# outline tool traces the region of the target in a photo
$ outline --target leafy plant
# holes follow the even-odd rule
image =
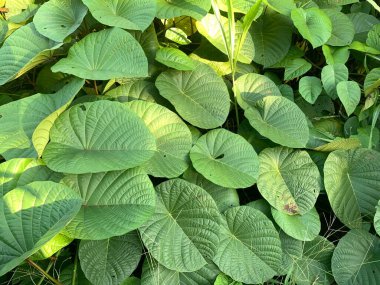
[[[375,1],[343,0],[171,0],[48,0],[0,0],[0,284],[113,285],[167,285],[314,284],[378,284],[380,277],[380,103],[380,8]]]

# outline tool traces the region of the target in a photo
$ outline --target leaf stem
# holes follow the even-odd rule
[[[75,254],[74,265],[73,272],[72,281],[72,285],[76,285],[77,274],[78,262],[78,253],[79,247],[77,244],[77,249]]]
[[[8,13],[9,11],[9,9],[7,8],[0,8],[0,13]]]
[[[27,261],[27,263],[33,267],[42,274],[49,280],[56,285],[64,285],[56,279],[54,278],[43,269],[37,264],[35,262],[28,258],[26,261]]]

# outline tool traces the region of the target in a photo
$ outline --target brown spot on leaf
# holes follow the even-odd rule
[[[293,204],[285,204],[284,209],[286,211],[293,214],[297,214],[298,213],[298,209],[297,205]]]

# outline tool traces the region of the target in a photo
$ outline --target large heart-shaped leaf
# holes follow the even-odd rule
[[[0,62],[2,63],[0,66],[0,85],[2,85],[9,81],[19,77],[34,67],[47,60],[52,54],[51,50],[55,49],[62,45],[61,43],[57,43],[46,38],[38,33],[33,23],[30,23],[20,28],[9,36],[0,49]]]
[[[255,103],[261,99],[267,96],[281,96],[281,92],[273,81],[269,78],[263,75],[255,73],[251,73],[240,76],[235,82],[235,87],[238,91],[236,95],[237,100],[240,106],[244,109],[248,108],[250,106],[254,106]]]
[[[340,240],[333,254],[331,262],[332,262],[332,269],[335,280],[338,285],[361,284],[375,285],[378,284],[380,273],[380,238],[363,230],[354,229],[350,231],[342,238]]]
[[[208,13],[211,7],[211,0],[173,0],[169,1],[165,0],[156,0],[157,4],[157,12],[156,17],[163,19],[168,19],[180,16],[186,15],[194,18],[199,20]]]
[[[131,232],[125,235],[112,237],[112,238],[94,241],[81,241],[79,248],[79,256],[81,267],[87,279],[95,285],[118,285],[135,270],[141,258],[142,249],[141,246],[141,242],[136,232]]]
[[[254,46],[254,61],[267,67],[277,63],[285,57],[291,45],[292,33],[291,23],[288,18],[282,15],[273,13],[266,13],[251,25],[251,33]]]
[[[224,129],[216,129],[209,132],[199,138],[191,150],[190,155],[191,160],[195,169],[207,179],[218,185],[225,187],[238,188],[245,188],[253,185],[256,181],[258,174],[258,160],[257,155],[252,146],[242,137]]]
[[[314,7],[309,9],[298,8],[291,10],[291,17],[294,24],[302,36],[310,42],[314,48],[321,46],[328,41],[332,34],[332,24],[330,19],[327,14],[318,8]]]
[[[62,182],[74,190],[82,197],[83,201],[82,207],[76,217],[65,227],[65,234],[73,238],[99,240],[121,235],[135,229],[144,223],[154,213],[155,201],[155,194],[153,186],[148,176],[140,168],[135,168],[123,171],[116,171],[92,174],[70,175],[66,176]]]
[[[304,148],[309,138],[309,130],[306,118],[304,114],[296,104],[286,98],[278,96],[267,96],[258,101],[255,107],[246,108],[244,115],[249,121],[252,127],[256,129],[260,134],[281,145],[296,148]]]
[[[17,187],[20,187],[35,181],[48,181],[59,182],[62,177],[62,175],[54,172],[45,166],[45,164],[40,160],[29,158],[15,158],[0,164],[0,196],[4,196],[5,194]]]
[[[125,31],[119,28],[112,28],[93,33],[88,35],[70,48],[67,58],[62,59],[52,67],[52,72],[61,72],[71,74],[81,78],[97,80],[104,80],[127,77],[144,77],[148,75],[148,64],[146,56],[142,48],[132,35]]]
[[[229,209],[225,212],[226,218],[226,222],[221,231],[221,240],[216,255],[213,260],[223,272],[229,275],[235,280],[250,284],[257,283],[262,283],[276,275],[278,267],[281,265],[281,255],[282,257],[281,243],[278,233],[273,224],[263,213],[250,207],[244,206]]]
[[[17,148],[13,142],[22,140],[25,138],[26,143],[18,148],[26,150],[14,150],[7,155],[8,159],[12,157],[20,157],[19,152],[25,151],[30,155],[28,156],[36,157],[37,155],[30,142],[34,131],[41,121],[52,113],[66,104],[75,96],[84,84],[84,80],[76,78],[69,81],[64,87],[54,94],[38,94],[31,96],[0,106],[0,122],[1,126],[0,131],[0,141],[2,152],[16,148]],[[26,155],[20,156],[25,157]]]
[[[298,240],[305,241],[311,241],[315,239],[318,235],[321,229],[321,224],[319,216],[317,211],[314,207],[308,212],[302,215],[289,215],[273,208],[272,208],[271,212],[274,220],[286,234]]]
[[[230,106],[230,100],[228,91],[226,86],[222,79],[215,72],[212,68],[202,63],[197,63],[194,71],[181,71],[171,70],[161,73],[156,80],[156,85],[159,90],[161,95],[171,102],[181,117],[195,126],[206,129],[216,128],[222,125],[225,121],[228,115]]]
[[[200,269],[207,264],[206,259],[211,259],[215,254],[219,242],[220,220],[220,216],[218,208],[210,195],[200,187],[180,179],[174,179],[162,183],[156,187],[157,196],[156,211],[149,221],[139,228],[143,242],[153,257],[161,264],[169,269],[181,272],[195,271]]]
[[[64,112],[55,122],[50,133],[50,142],[47,146],[43,154],[43,160],[47,163],[48,167],[58,172],[63,172],[76,174],[100,172],[118,170],[122,170],[142,165],[150,159],[154,154],[156,150],[156,145],[154,137],[141,119],[126,106],[117,102],[102,101],[79,104]]]
[[[279,147],[274,148],[268,148],[262,151],[259,156],[260,164],[260,170],[257,183],[259,191],[266,200],[275,208],[280,211],[290,215],[299,214],[304,214],[313,208],[322,186],[322,180],[317,166],[306,151],[293,150],[289,148]]]
[[[156,13],[156,1],[146,0],[83,0],[83,2],[89,9],[94,18],[101,23],[109,26],[113,26],[125,29],[138,30],[143,31],[150,25],[154,18]]]
[[[341,12],[331,9],[322,10],[327,14],[328,18],[329,17],[332,24],[332,32],[331,36],[327,42],[328,45],[333,46],[345,46],[350,45],[353,40],[355,33],[354,25],[347,15]]]
[[[157,150],[152,158],[147,163],[145,167],[148,174],[158,177],[163,177],[172,178],[177,177],[187,169],[189,164],[189,153],[192,146],[192,139],[190,130],[187,126],[175,113],[160,105],[144,101],[136,100],[128,103],[129,108],[141,118],[142,118],[149,129],[156,139]]]
[[[0,204],[0,276],[11,270],[35,252],[52,238],[73,218],[80,208],[81,203],[81,199],[74,191],[63,185],[48,181],[42,182],[35,182],[13,189],[1,197]]]
[[[159,284],[172,285],[213,285],[216,277],[220,271],[216,265],[212,263],[206,265],[200,269],[196,271],[192,272],[180,272],[171,270],[158,263],[153,259],[148,257],[146,258],[142,268],[142,275],[141,280],[142,284],[147,285],[155,285]]]
[[[362,221],[362,217],[368,218],[372,222],[376,209],[377,204],[380,199],[380,191],[378,191],[380,184],[380,154],[375,151],[367,149],[355,149],[351,150],[338,150],[331,153],[326,160],[324,168],[324,182],[327,194],[332,208],[337,217],[347,226],[351,228],[356,228],[361,227]]]
[[[207,14],[201,21],[197,21],[196,26],[200,34],[204,36],[209,42],[219,50],[228,56],[228,52],[225,45],[224,40],[224,34],[229,36],[230,32],[229,21],[227,17],[220,16],[220,24],[217,17],[213,14]],[[247,33],[247,36],[240,50],[239,54],[233,54],[240,62],[249,64],[253,60],[254,54],[254,44],[251,35]],[[238,21],[235,25],[235,36],[234,40],[235,50],[236,51],[238,46],[239,40],[243,32],[243,28],[242,23]],[[228,36],[226,40],[229,46],[233,45],[231,44]],[[221,31],[221,25],[224,28]]]
[[[83,5],[82,0],[50,0],[42,5],[38,10],[33,20],[37,31],[48,38],[53,40],[57,42],[62,42],[65,38],[76,30],[80,25],[87,12],[87,7]]]

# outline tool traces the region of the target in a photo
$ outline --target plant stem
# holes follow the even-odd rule
[[[43,269],[37,264],[30,259],[26,259],[27,263],[33,267],[42,274],[49,280],[56,285],[64,285],[56,279],[54,278]]]
[[[95,79],[94,82],[94,87],[96,95],[99,95],[98,88],[96,81]]]
[[[7,8],[0,8],[0,13],[8,13],[9,11],[9,9]]]
[[[380,11],[380,6],[378,4],[377,5],[375,1],[371,0],[367,0],[367,2],[371,4],[379,13]]]
[[[74,265],[73,274],[72,281],[72,285],[76,285],[77,274],[78,260],[78,252],[79,246],[77,246],[77,248],[74,261]]]

